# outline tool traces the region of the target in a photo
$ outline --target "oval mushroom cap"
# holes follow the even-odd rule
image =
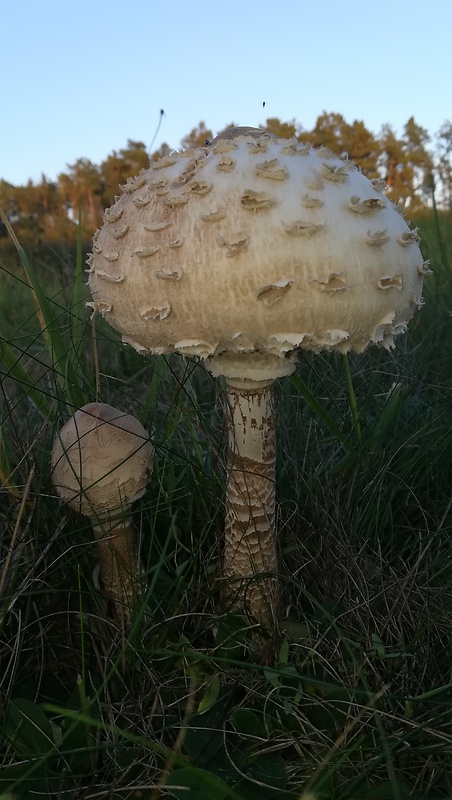
[[[79,410],[65,424],[55,439],[51,459],[53,483],[61,497],[80,513],[89,517],[99,517],[123,509],[143,495],[152,470],[153,447],[147,432],[138,420],[131,415],[121,412],[109,405],[100,403],[90,403]]]
[[[92,307],[123,335],[123,340],[143,353],[177,353],[200,356],[215,373],[241,376],[239,364],[246,353],[279,364],[279,375],[291,371],[290,354],[298,348],[313,350],[363,351],[371,342],[391,348],[395,334],[403,332],[416,307],[420,307],[424,267],[417,236],[386,196],[349,161],[335,156],[326,148],[319,149],[251,129],[230,129],[207,146],[166,156],[125,184],[122,195],[106,213],[103,228],[96,233],[90,263],[89,283],[93,298]]]

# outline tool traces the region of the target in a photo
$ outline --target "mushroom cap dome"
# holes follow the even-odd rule
[[[281,374],[291,371],[291,354],[298,348],[312,350],[362,351],[371,343],[392,347],[394,335],[403,332],[416,307],[420,307],[423,276],[427,272],[418,245],[418,237],[380,189],[379,181],[369,181],[348,159],[334,156],[327,148],[314,149],[295,140],[282,139],[255,129],[241,128],[226,131],[207,146],[165,156],[122,186],[123,193],[106,213],[103,227],[96,233],[89,263],[89,284],[93,299],[90,305],[123,335],[123,340],[143,353],[177,353],[200,356],[214,372],[238,377],[243,356],[253,353],[254,364],[269,357]]]
[[[134,416],[121,412],[109,405],[101,403],[91,403],[81,408],[68,420],[55,438],[51,460],[53,482],[60,496],[82,515],[101,517],[126,507],[143,495],[152,470],[153,447],[146,430]]]

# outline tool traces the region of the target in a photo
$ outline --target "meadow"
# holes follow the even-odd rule
[[[189,798],[193,800],[428,800],[452,797],[452,233],[450,216],[439,213],[418,219],[422,250],[434,273],[425,282],[425,304],[391,352],[373,348],[358,356],[302,354],[295,375],[276,382],[279,412],[277,493],[282,599],[279,626],[265,635],[260,652],[255,651],[251,624],[220,609],[217,579],[221,557],[225,463],[224,386],[193,360],[176,357],[143,357],[120,343],[118,335],[101,320],[90,321],[82,239],[73,251],[62,247],[28,253],[9,237],[0,241],[0,798],[123,799]],[[96,551],[89,522],[60,503],[51,481],[50,456],[54,435],[75,409],[97,398],[136,415],[151,434],[156,450],[153,473],[146,494],[132,509],[144,567],[142,598],[134,609],[130,631],[121,632],[101,591]]]

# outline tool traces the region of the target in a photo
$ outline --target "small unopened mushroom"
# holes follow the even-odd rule
[[[143,495],[152,470],[153,447],[145,429],[136,418],[103,403],[91,403],[81,408],[69,419],[55,438],[51,458],[53,482],[58,493],[72,508],[90,519],[97,542],[101,579],[106,597],[113,602],[116,615],[122,629],[126,627],[130,619],[132,601],[139,590],[140,562],[130,514],[132,503]]]
[[[139,186],[127,185],[95,237],[89,272],[92,306],[141,354],[177,353],[201,358],[213,375],[226,377],[228,397],[229,448],[224,559],[225,599],[267,624],[277,608],[277,542],[275,530],[275,417],[273,389],[275,379],[293,372],[297,350],[361,352],[373,343],[391,349],[395,335],[403,332],[415,309],[421,305],[422,282],[425,271],[417,240],[391,201],[348,160],[334,156],[327,148],[317,149],[252,128],[232,128],[204,147],[173,154],[142,172]],[[118,216],[125,234],[118,238],[115,227]]]

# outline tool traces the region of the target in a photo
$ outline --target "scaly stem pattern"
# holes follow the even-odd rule
[[[125,517],[118,520],[117,515],[115,519],[108,518],[92,520],[93,529],[97,544],[101,579],[105,594],[112,603],[117,619],[122,630],[128,627],[130,623],[133,603],[139,594],[140,587],[137,578],[141,575],[139,551],[135,540],[132,521],[130,517]]]
[[[265,625],[269,625],[274,617],[278,601],[277,566],[277,549],[275,529],[275,413],[273,380],[261,381],[228,379],[229,444],[224,557],[223,575],[226,580],[225,593],[229,606],[252,616]]]

